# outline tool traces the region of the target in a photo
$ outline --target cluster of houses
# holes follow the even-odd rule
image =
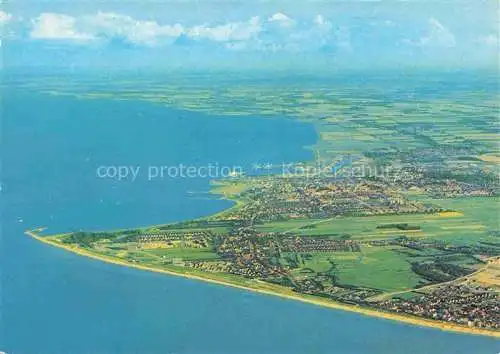
[[[185,264],[187,266],[201,271],[215,273],[230,273],[231,269],[231,262],[225,261],[190,261]]]
[[[139,246],[146,248],[153,248],[172,247],[180,242],[182,245],[197,248],[207,248],[214,236],[212,232],[208,231],[193,231],[185,232],[163,231],[156,233],[149,233],[139,234],[134,237]]]
[[[380,294],[380,290],[367,288],[353,287],[345,287],[332,285],[324,288],[322,295],[328,296],[328,297],[338,301],[354,304],[363,304],[365,299]]]
[[[240,228],[235,230],[232,234],[222,238],[216,249],[217,253],[225,260],[230,260],[229,273],[251,278],[266,279],[270,277],[280,276],[286,271],[279,265],[274,265],[269,262],[269,252],[275,252],[271,242],[267,243],[259,242],[257,233],[247,228]]]
[[[292,178],[286,179],[279,177],[274,177],[256,182],[255,186],[244,192],[245,205],[237,209],[231,217],[232,220],[282,220],[298,218],[324,218],[341,215],[355,215],[359,216],[389,214],[429,212],[428,207],[419,202],[408,200],[400,189],[392,187],[387,183],[379,181],[346,179],[341,180],[329,177],[318,177],[313,179],[299,178]]]
[[[478,168],[471,168],[467,166],[458,167],[458,166],[453,167],[445,165],[450,161],[445,162],[440,162],[436,164],[424,164],[420,163],[416,166],[410,165],[400,167],[392,181],[395,185],[405,189],[414,188],[418,188],[423,193],[435,198],[477,197],[486,197],[499,195],[500,189],[500,184],[496,173],[492,173]]]
[[[496,195],[496,191],[494,187],[485,185],[475,184],[462,182],[458,182],[454,180],[446,180],[441,183],[434,183],[427,185],[424,189],[427,194],[436,198],[443,198],[466,197],[487,197]]]
[[[493,328],[496,329],[500,328],[500,297],[498,293],[489,288],[463,284],[461,285],[449,285],[443,286],[428,294],[407,299],[393,299],[379,303],[380,307],[396,312],[400,312],[432,319],[457,323],[473,327]]]
[[[178,232],[172,232],[167,231],[163,232],[155,233],[150,233],[138,234],[135,241],[140,243],[159,242],[163,242],[183,240],[207,240],[213,237],[212,233],[209,231],[200,231]]]
[[[311,253],[320,252],[360,252],[360,246],[358,242],[350,240],[344,240],[332,239],[325,237],[303,236],[302,237],[296,236],[291,236],[289,237],[285,237],[281,239],[281,250],[285,252],[313,252]]]
[[[477,156],[477,149],[463,142],[460,146],[441,144],[437,146],[425,147],[411,150],[393,151],[374,151],[366,153],[367,156],[390,166],[390,174],[380,176],[382,181],[401,189],[417,188],[426,194],[438,198],[468,197],[481,196],[491,196],[498,195],[500,191],[500,184],[498,178],[498,169],[490,167],[486,168]]]

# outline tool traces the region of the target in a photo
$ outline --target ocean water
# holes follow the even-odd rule
[[[254,163],[276,163],[306,160],[312,157],[311,152],[303,147],[315,143],[316,134],[312,126],[283,119],[266,119],[255,117],[216,117],[143,103],[105,100],[85,100],[36,94],[28,91],[11,90],[3,96],[2,135],[1,256],[0,260],[1,290],[0,350],[18,354],[51,353],[231,354],[395,353],[499,353],[500,344],[492,338],[443,332],[301,303],[196,281],[135,270],[88,259],[45,245],[22,234],[27,227],[47,226],[52,232],[82,229],[108,229],[139,226],[188,219],[211,214],[229,206],[230,202],[207,196],[208,178],[171,178],[149,181],[144,172],[150,166],[183,164],[201,166],[217,162],[221,166],[250,166]],[[120,181],[98,177],[95,170],[100,166],[139,166],[142,173],[134,181],[128,179]]]

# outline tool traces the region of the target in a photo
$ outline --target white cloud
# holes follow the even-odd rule
[[[427,45],[435,45],[447,47],[451,47],[455,46],[456,42],[454,34],[447,28],[441,24],[438,20],[434,18],[429,18],[429,31],[428,36],[421,39],[422,44]]]
[[[295,25],[295,20],[294,20],[283,13],[279,12],[274,14],[268,18],[268,22],[273,23],[273,22],[279,24],[279,26],[284,27],[290,27],[294,25]]]
[[[79,41],[97,40],[99,39],[124,38],[134,44],[154,45],[159,39],[167,37],[176,38],[185,31],[180,24],[162,26],[153,21],[142,21],[136,20],[129,16],[112,13],[106,13],[100,12],[95,15],[89,16],[84,16],[76,18],[68,15],[52,13],[43,13],[36,18],[32,20],[32,30],[30,34],[31,38],[40,39],[59,39]]]
[[[256,39],[246,42],[245,45],[233,46],[228,46],[228,48],[236,50],[247,50],[269,52],[281,52],[302,53],[316,51],[320,50],[324,53],[333,53],[339,50],[350,50],[350,33],[347,27],[338,28],[334,30],[332,23],[322,15],[317,15],[311,21],[299,23],[295,21],[293,26],[286,26],[276,25],[275,20],[272,21],[268,20],[261,23],[262,30]],[[273,16],[279,20],[284,20],[284,17],[280,15]]]
[[[105,38],[111,38],[115,37],[124,38],[134,44],[155,45],[159,40],[171,38],[171,40],[181,35],[185,30],[180,24],[168,25],[160,25],[154,21],[146,21],[136,20],[129,16],[113,13],[106,13],[100,12],[93,16],[84,16],[79,21],[86,32],[91,33],[94,37]]]
[[[257,36],[262,29],[259,17],[252,17],[248,22],[235,22],[217,26],[211,27],[207,25],[195,26],[187,30],[187,35],[195,39],[209,39],[217,42],[240,41],[248,40]]]
[[[407,44],[424,47],[456,47],[456,40],[454,34],[447,28],[443,25],[435,18],[431,17],[428,21],[428,26],[427,33],[416,41],[408,40],[402,41]]]
[[[76,18],[67,15],[52,13],[42,13],[36,18],[32,20],[32,29],[30,34],[31,38],[40,39],[47,39],[70,40],[84,41],[92,39],[92,35],[78,31],[76,28]]]
[[[279,12],[264,20],[257,16],[251,18],[246,21],[237,21],[218,24],[202,24],[187,26],[180,24],[161,24],[153,20],[139,20],[127,15],[108,12],[99,12],[93,15],[74,17],[62,14],[50,13],[43,13],[36,18],[32,20],[31,38],[50,40],[70,40],[81,43],[94,42],[103,44],[117,38],[138,45],[152,46],[173,44],[181,36],[190,39],[185,45],[206,42],[211,42],[231,50],[266,51],[276,52],[280,51],[301,52],[320,49],[350,48],[350,34],[347,28],[333,29],[333,24],[322,15],[318,15],[308,22],[299,23],[283,13]]]
[[[319,14],[315,17],[314,22],[315,24],[319,26],[322,26],[325,22],[325,20],[323,16]]]
[[[185,27],[180,24],[168,25],[161,25],[154,21],[143,21],[134,19],[131,16],[107,12],[100,12],[95,15],[89,15],[76,18],[62,14],[44,13],[32,21],[31,37],[36,39],[99,40],[108,40],[114,38],[122,38],[131,43],[150,46],[170,43],[183,34],[196,40],[209,40],[217,42],[239,41],[248,40],[258,35],[262,28],[259,17],[253,17],[245,22],[232,22],[212,27],[208,25],[198,25],[191,27]]]
[[[5,25],[12,20],[12,15],[3,11],[0,11],[0,26],[4,26]]]

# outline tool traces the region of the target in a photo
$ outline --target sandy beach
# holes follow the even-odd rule
[[[40,229],[26,231],[25,234],[43,243],[75,253],[79,255],[113,264],[134,268],[147,271],[183,277],[206,282],[245,290],[267,295],[276,296],[287,299],[299,301],[319,306],[345,311],[355,312],[363,315],[381,318],[405,323],[418,326],[430,327],[445,331],[456,332],[467,334],[490,336],[500,338],[500,331],[491,330],[479,328],[472,328],[444,322],[425,319],[407,315],[403,315],[376,310],[353,305],[349,305],[343,304],[329,300],[316,298],[312,296],[298,294],[286,288],[262,282],[262,285],[256,282],[255,286],[245,286],[237,284],[224,280],[197,275],[193,274],[189,274],[147,266],[135,263],[131,263],[112,257],[96,254],[83,249],[62,244],[54,241],[44,236],[40,236],[35,232],[42,230]]]

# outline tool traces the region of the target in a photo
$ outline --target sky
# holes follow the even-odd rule
[[[441,68],[498,68],[499,44],[499,2],[487,0],[421,0],[393,1],[327,0],[137,0],[17,0],[2,2],[0,15],[3,67],[52,67],[176,68],[180,67],[207,68],[315,68],[319,70],[349,68],[436,67]]]

